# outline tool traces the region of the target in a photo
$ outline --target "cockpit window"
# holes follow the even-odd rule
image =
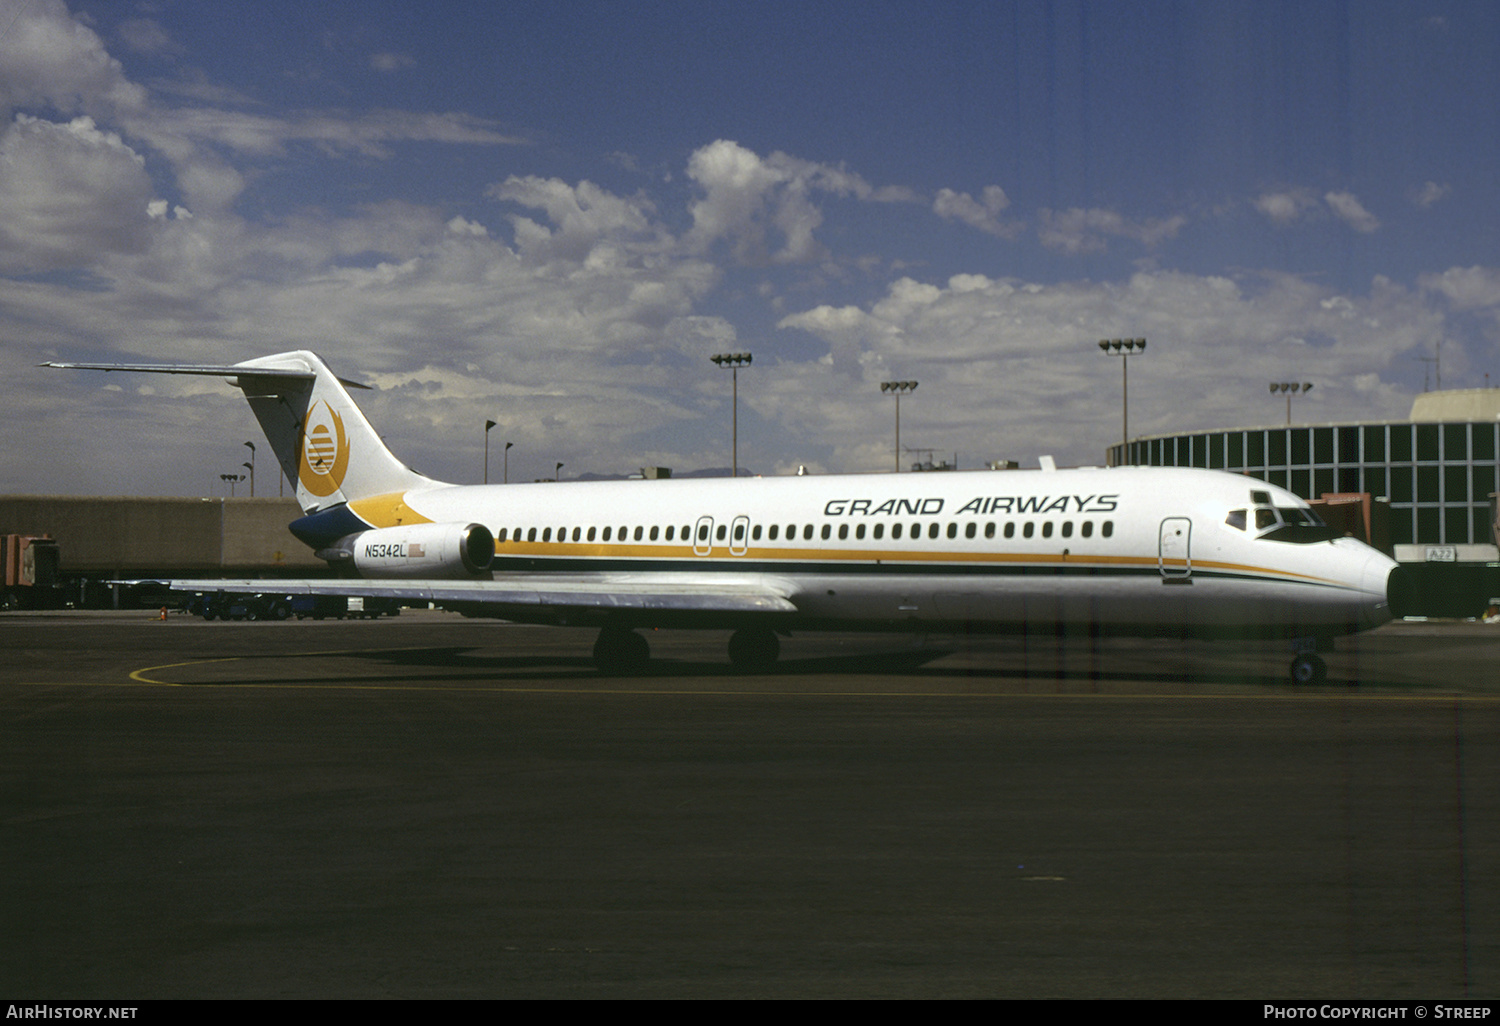
[[[1278,507],[1277,511],[1283,521],[1289,524],[1304,524],[1312,526],[1323,526],[1323,523],[1312,510],[1293,507],[1283,508]]]
[[[1305,544],[1329,540],[1341,536],[1337,530],[1328,526],[1311,510],[1298,507],[1278,507],[1274,509],[1258,508],[1256,512],[1256,529],[1265,531],[1258,537],[1267,540]]]
[[[1241,531],[1245,530],[1247,521],[1247,511],[1243,509],[1231,510],[1226,517],[1226,524]]]

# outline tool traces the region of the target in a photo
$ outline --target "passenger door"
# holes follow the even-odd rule
[[[693,552],[699,556],[708,556],[711,552],[712,546],[714,522],[712,516],[703,516],[698,519],[694,529],[693,542]]]
[[[747,549],[750,529],[748,517],[742,515],[734,518],[731,527],[729,545],[731,555],[739,556],[744,555]]]
[[[1163,579],[1181,581],[1190,579],[1191,571],[1190,544],[1191,519],[1184,517],[1168,517],[1161,522],[1159,540],[1159,571]]]

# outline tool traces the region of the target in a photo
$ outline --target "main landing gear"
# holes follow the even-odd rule
[[[647,669],[650,659],[649,645],[645,638],[631,630],[621,627],[601,628],[593,650],[594,661],[602,674],[625,675],[642,673]],[[728,652],[730,661],[737,669],[755,671],[767,669],[777,661],[781,647],[774,631],[767,628],[743,628],[734,632],[729,641]]]
[[[728,654],[730,661],[736,668],[744,670],[765,670],[777,661],[780,649],[779,640],[774,631],[766,628],[743,628],[734,632],[728,643]]]
[[[607,674],[633,674],[643,672],[651,659],[649,645],[645,638],[628,629],[607,627],[601,629],[593,650],[593,658],[600,671]]]

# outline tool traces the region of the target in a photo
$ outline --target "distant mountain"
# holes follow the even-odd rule
[[[732,476],[730,467],[720,467],[716,468],[706,468],[678,473],[674,471],[673,478],[679,479],[698,478],[727,478]],[[584,473],[575,478],[568,478],[564,480],[591,481],[606,481],[625,480],[637,476],[630,474],[608,474]],[[747,468],[741,468],[739,474],[741,478],[757,476],[755,472]]]

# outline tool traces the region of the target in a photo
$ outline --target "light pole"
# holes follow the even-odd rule
[[[1148,340],[1143,339],[1123,339],[1099,340],[1098,347],[1108,355],[1120,356],[1122,360],[1122,432],[1121,465],[1129,465],[1128,434],[1128,358],[1133,352],[1144,353]]]
[[[737,477],[737,373],[739,366],[751,364],[753,358],[751,353],[735,353],[731,354],[718,354],[711,356],[711,360],[721,367],[731,367],[733,380],[732,423],[732,476]]]
[[[231,497],[234,497],[236,483],[245,479],[245,475],[231,474],[220,474],[220,480],[228,483],[231,489]]]
[[[557,462],[555,465],[554,478],[554,482],[560,481],[560,470],[565,464],[562,462]]]
[[[902,393],[913,391],[918,387],[919,381],[887,381],[880,384],[881,391],[894,394],[896,400],[895,413],[895,450],[894,457],[896,474],[900,472],[901,453],[900,442],[900,398]]]
[[[1272,394],[1281,393],[1286,393],[1286,425],[1291,426],[1291,396],[1299,392],[1306,393],[1311,391],[1314,386],[1313,383],[1302,383],[1270,382],[1269,389]]]
[[[508,454],[509,450],[515,443],[506,441],[503,452],[504,458],[504,470],[503,483],[508,484]]]
[[[484,466],[483,483],[488,484],[488,435],[491,429],[495,426],[497,422],[486,419],[484,429]]]
[[[247,441],[242,444],[250,449],[251,458],[249,463],[242,464],[250,469],[250,481],[251,489],[250,494],[253,499],[255,492],[255,467],[254,467],[256,452],[256,448],[253,442]]]

